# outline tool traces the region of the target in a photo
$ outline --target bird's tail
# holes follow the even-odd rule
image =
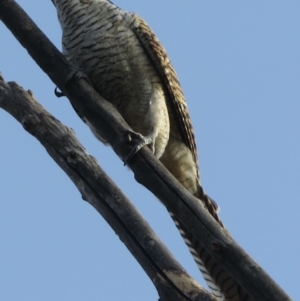
[[[174,222],[194,259],[206,282],[212,293],[217,301],[254,301],[250,296],[229,274],[221,265],[217,263],[209,253],[198,240],[194,238],[192,234],[182,225],[179,222],[173,214],[174,213],[169,212]]]

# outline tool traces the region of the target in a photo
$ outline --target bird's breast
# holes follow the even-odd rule
[[[158,157],[162,155],[168,140],[170,128],[166,103],[167,94],[166,89],[160,78],[155,67],[135,34],[128,26],[124,20],[118,18],[115,22],[111,19],[98,20],[97,26],[92,26],[92,19],[81,22],[79,27],[85,27],[89,29],[87,30],[76,28],[77,36],[73,36],[68,32],[63,35],[64,52],[68,59],[78,68],[85,72],[89,77],[98,93],[107,100],[114,104],[128,124],[136,131],[146,136],[150,133],[156,132],[157,138],[155,150]]]

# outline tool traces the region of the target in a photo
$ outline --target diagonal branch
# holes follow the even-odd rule
[[[99,166],[95,159],[87,153],[76,137],[73,131],[65,126],[41,106],[33,97],[31,93],[25,91],[15,83],[7,83],[0,75],[0,107],[4,109],[23,125],[24,129],[40,141],[54,161],[61,167],[74,183],[82,195],[83,199],[90,203],[106,220],[138,261],[154,284],[162,300],[195,301],[211,301],[216,300],[187,274],[162,243],[147,223],[121,191]]]
[[[291,300],[286,294],[269,276],[265,271],[246,254],[244,250],[236,244],[227,231],[222,229],[205,210],[195,200],[153,156],[149,150],[144,148],[130,161],[129,166],[133,170],[136,179],[154,193],[164,203],[168,210],[172,211],[181,223],[206,247],[211,256],[227,270],[238,283],[246,289],[255,300],[271,300],[278,301]],[[41,68],[46,72],[51,79],[67,96],[78,112],[82,112],[97,130],[106,132],[105,136],[109,138],[109,143],[120,158],[125,158],[129,151],[128,145],[121,138],[121,132],[129,128],[116,109],[102,98],[82,79],[65,87],[64,83],[71,70],[70,66],[64,58],[36,26],[13,0],[0,0],[0,17]]]

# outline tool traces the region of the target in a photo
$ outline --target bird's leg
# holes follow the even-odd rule
[[[155,137],[155,133],[151,134],[147,136],[144,136],[139,133],[129,130],[127,130],[123,132],[123,134],[127,140],[134,143],[134,145],[131,150],[130,152],[124,160],[124,165],[126,165],[139,150],[146,145],[150,145],[149,146],[153,154],[155,150],[154,145]]]
[[[67,77],[65,84],[66,85],[67,85],[74,79],[81,79],[81,78],[86,80],[92,87],[93,85],[88,76],[83,70],[77,67],[73,67],[71,71]]]
[[[73,67],[71,71],[67,77],[65,82],[65,86],[67,86],[72,80],[77,79],[84,78],[92,87],[93,85],[88,76],[84,71],[78,68],[73,66]],[[65,95],[63,92],[59,91],[57,87],[56,87],[54,91],[54,94],[59,98],[65,96]]]

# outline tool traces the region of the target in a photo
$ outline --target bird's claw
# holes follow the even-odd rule
[[[57,98],[59,98],[65,96],[63,92],[59,91],[57,87],[55,87],[54,93]]]
[[[153,138],[149,136],[144,137],[144,136],[139,133],[133,131],[127,130],[123,132],[123,135],[126,136],[127,141],[133,143],[135,143],[134,144],[131,150],[127,156],[124,160],[124,167],[140,149],[146,145],[153,143]]]
[[[82,78],[86,80],[89,84],[93,86],[93,85],[88,76],[88,75],[81,70],[75,67],[74,66],[71,71],[67,77],[65,82],[65,86],[67,86],[74,78],[78,79]],[[61,90],[60,92],[56,86],[54,93],[58,98],[65,96],[65,95]]]
[[[68,85],[74,78],[79,79],[85,79],[89,84],[93,86],[93,85],[88,76],[84,71],[78,68],[74,67],[67,77],[65,84],[66,85]]]

